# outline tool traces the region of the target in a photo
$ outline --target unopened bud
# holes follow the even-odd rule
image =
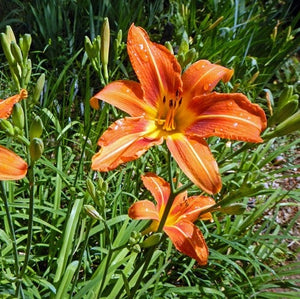
[[[91,205],[84,205],[84,209],[87,214],[87,215],[96,220],[103,220],[103,219],[95,208]]]
[[[173,48],[171,43],[168,41],[166,41],[164,45],[165,45],[165,47],[172,53],[170,54],[174,54]]]
[[[25,73],[25,77],[24,84],[27,85],[29,83],[31,75],[32,69],[32,64],[31,59],[27,59],[26,64]]]
[[[91,59],[94,57],[95,57],[94,50],[93,51],[93,46],[88,36],[85,36],[84,44],[85,50],[90,60]]]
[[[108,79],[108,67],[107,69],[109,59],[109,55],[110,39],[110,31],[109,22],[108,18],[104,18],[104,22],[102,27],[101,42],[101,50],[100,52],[101,56],[101,60],[103,68],[103,75],[107,83]]]
[[[0,119],[0,125],[1,129],[5,132],[6,135],[10,136],[14,136],[14,134],[15,134],[13,125],[6,119]]]
[[[42,121],[40,117],[36,115],[33,119],[31,123],[31,124],[29,132],[30,139],[36,138],[40,138],[42,134],[43,130],[43,125]]]
[[[93,199],[96,198],[96,189],[91,179],[89,178],[88,177],[86,181],[87,189],[89,193]]]
[[[23,56],[25,59],[29,56],[28,55],[30,48],[32,40],[32,38],[30,34],[25,34],[24,36],[19,39],[20,48],[21,48],[23,55]]]
[[[12,114],[12,118],[13,124],[17,127],[22,130],[24,128],[25,120],[24,112],[21,104],[20,103],[16,103],[13,108]]]
[[[101,39],[101,60],[103,65],[107,65],[108,63],[109,56],[110,38],[110,32],[109,21],[107,17],[103,19],[105,20],[104,21],[102,26]]]
[[[7,25],[6,28],[6,35],[8,39],[9,43],[14,42],[16,43],[16,39],[13,31],[11,27],[12,26]]]
[[[22,53],[20,48],[17,44],[16,42],[11,42],[10,47],[11,45],[11,52],[14,57],[18,63],[18,64],[22,65],[23,61],[23,58]]]
[[[33,102],[36,103],[37,103],[40,97],[42,91],[44,87],[45,81],[45,74],[43,74],[45,73],[41,74],[36,83],[35,88],[33,94]]]
[[[0,36],[1,43],[3,50],[3,51],[8,62],[11,67],[15,62],[15,60],[12,54],[10,46],[10,43],[6,34],[5,33],[1,33]]]
[[[134,244],[136,245],[132,246],[131,250],[136,253],[140,253],[141,252],[141,248],[139,244]]]
[[[162,235],[162,233],[155,233],[153,234],[141,243],[141,247],[146,248],[156,245],[160,242]]]
[[[33,161],[37,161],[42,155],[44,150],[44,145],[42,139],[38,138],[33,138],[30,142],[30,144],[29,149],[31,158]]]

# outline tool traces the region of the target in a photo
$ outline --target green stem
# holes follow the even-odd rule
[[[8,199],[6,193],[5,187],[3,181],[1,181],[0,188],[1,186],[1,191],[3,198],[4,206],[8,222],[11,238],[13,250],[14,259],[15,275],[17,277],[19,277],[20,272],[20,268],[18,256],[17,245],[15,232],[13,223],[9,208]],[[24,296],[22,288],[20,288],[16,290],[15,296],[18,297],[21,293],[21,297],[24,298]]]
[[[78,280],[79,274],[79,272],[81,267],[83,256],[87,246],[89,238],[90,230],[92,226],[93,220],[94,219],[90,219],[88,225],[86,233],[86,235],[83,248],[82,249],[78,262],[78,266],[74,275],[75,278],[74,279],[70,293],[70,298],[74,297],[72,295],[73,293]]]
[[[33,230],[33,224],[34,204],[34,190],[35,186],[34,169],[34,162],[32,162],[31,166],[28,170],[29,186],[30,190],[29,207],[28,215],[29,213],[28,226],[27,240],[24,263],[20,272],[19,279],[19,280],[17,284],[17,292],[22,286],[21,287],[22,281],[22,279],[25,273],[30,258],[30,254],[32,242]]]

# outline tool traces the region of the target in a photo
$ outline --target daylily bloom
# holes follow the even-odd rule
[[[16,180],[21,179],[26,176],[27,170],[27,163],[20,157],[16,154],[10,150],[0,145],[0,180]],[[24,89],[22,89],[19,94],[15,95],[4,100],[0,100],[0,119],[6,119],[11,115],[14,104],[27,97],[27,91]]]
[[[168,235],[178,251],[196,260],[201,265],[207,264],[208,256],[208,249],[201,231],[193,224],[197,219],[208,220],[212,220],[212,215],[208,212],[198,216],[202,212],[215,204],[215,202],[212,198],[205,196],[195,196],[187,197],[187,192],[186,191],[177,195],[174,201],[164,226],[163,228],[164,232]],[[170,185],[163,179],[155,174],[149,173],[141,177],[145,186],[151,193],[156,201],[157,205],[155,206],[153,202],[146,200],[139,201],[135,203],[129,208],[128,215],[133,219],[153,219],[152,223],[147,231],[151,231],[153,232],[157,230],[170,195]]]
[[[26,176],[27,170],[27,163],[20,157],[16,154],[10,150],[2,146],[0,146],[0,180],[17,180],[21,179]]]
[[[233,71],[205,60],[200,60],[193,64],[181,75],[181,68],[175,57],[164,46],[151,42],[145,30],[133,25],[129,28],[127,47],[129,57],[140,83],[128,80],[121,80],[110,83],[90,100],[91,106],[99,110],[99,100],[109,103],[131,115],[113,123],[99,139],[98,144],[101,148],[92,158],[92,170],[107,171],[114,169],[122,163],[137,159],[152,146],[162,144],[164,139],[172,155],[182,170],[192,182],[210,194],[220,192],[222,184],[217,164],[204,138],[212,136],[252,142],[261,142],[260,132],[266,128],[266,117],[264,111],[256,104],[252,104],[243,94],[237,93],[227,94],[211,92],[220,80],[227,82],[233,76]]]
[[[21,89],[20,93],[16,95],[10,97],[4,100],[1,100],[0,98],[0,119],[6,119],[11,115],[13,107],[19,101],[28,97],[28,93],[27,90],[23,89]]]

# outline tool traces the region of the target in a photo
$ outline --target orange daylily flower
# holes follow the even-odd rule
[[[212,220],[212,216],[210,212],[199,215],[201,212],[214,205],[215,201],[211,198],[206,196],[195,196],[187,197],[187,190],[185,192],[178,194],[173,203],[165,224],[163,228],[164,232],[168,235],[178,251],[196,260],[201,265],[206,265],[208,258],[208,249],[201,231],[193,224],[197,219],[208,220]],[[141,177],[146,188],[150,191],[157,203],[156,207],[153,202],[146,200],[139,201],[133,204],[129,209],[128,214],[131,219],[152,219],[153,221],[148,231],[155,231],[158,229],[159,223],[163,214],[170,195],[170,185],[163,179],[155,174],[149,173]]]
[[[17,180],[21,179],[26,176],[27,170],[27,164],[23,159],[13,152],[2,146],[0,146],[0,180]]]
[[[190,180],[208,193],[212,194],[220,191],[222,184],[218,166],[204,138],[212,136],[252,142],[261,142],[260,132],[266,128],[266,117],[264,112],[257,104],[253,104],[242,94],[238,93],[226,94],[211,92],[220,80],[228,82],[233,74],[233,71],[205,60],[200,60],[193,64],[181,75],[181,68],[175,57],[164,46],[151,42],[145,30],[133,25],[129,29],[127,46],[129,57],[140,83],[128,80],[121,80],[110,83],[90,100],[91,106],[99,110],[99,100],[109,103],[131,115],[113,123],[99,139],[98,144],[101,148],[92,158],[92,170],[109,171],[121,164],[138,158],[152,146],[162,144],[164,140],[177,163]]]
[[[20,157],[16,154],[10,150],[0,145],[0,180],[16,180],[21,179],[26,176],[27,170],[27,163]],[[22,89],[19,94],[15,95],[4,100],[0,100],[0,119],[6,119],[11,115],[14,104],[25,98],[28,96],[27,90]]]
[[[28,93],[27,90],[23,89],[21,89],[20,93],[11,97],[7,98],[8,99],[2,100],[0,98],[0,119],[6,119],[11,115],[13,107],[19,101],[28,97]]]

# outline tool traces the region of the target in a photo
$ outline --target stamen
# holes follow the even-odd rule
[[[166,97],[164,95],[163,99],[163,103],[167,102],[166,101]]]

